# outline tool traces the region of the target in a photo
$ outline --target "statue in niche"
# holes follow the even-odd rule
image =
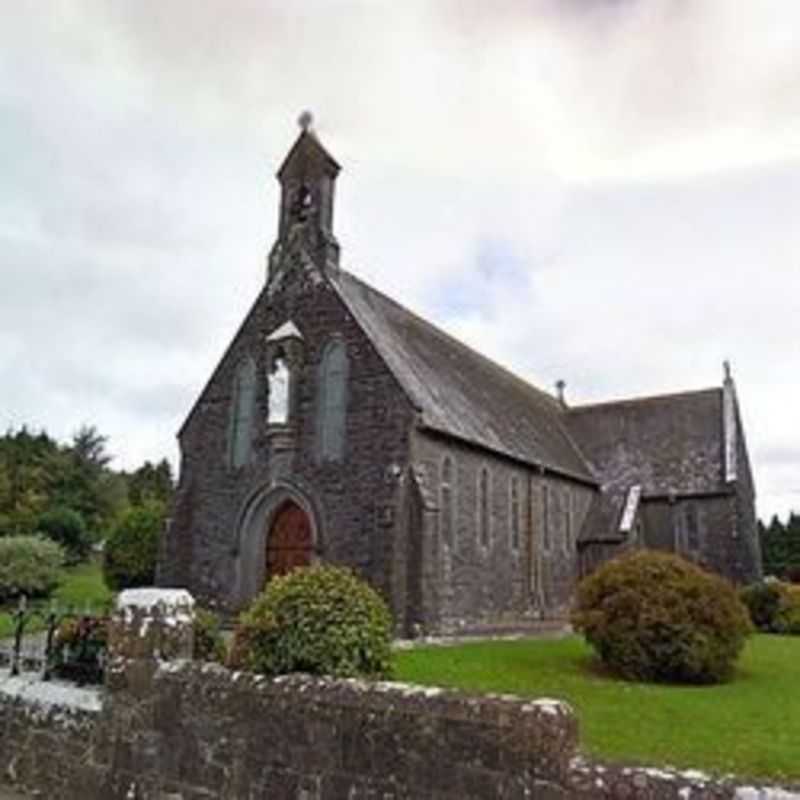
[[[269,377],[269,397],[268,424],[287,424],[289,415],[289,391],[290,373],[284,354],[279,354],[273,361]]]

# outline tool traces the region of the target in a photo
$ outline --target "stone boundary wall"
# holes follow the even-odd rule
[[[628,767],[589,761],[580,756],[576,716],[565,703],[549,699],[527,700],[510,696],[470,696],[454,691],[383,682],[325,679],[299,675],[270,679],[185,659],[192,646],[192,599],[184,593],[159,596],[143,592],[128,594],[113,623],[109,639],[112,657],[105,689],[86,690],[0,675],[0,797],[4,782],[42,798],[68,800],[444,800],[800,800],[800,795],[777,789],[743,787],[696,773]]]
[[[82,798],[91,799],[103,797],[100,791],[112,760],[106,730],[100,723],[103,716],[100,692],[76,690],[26,678],[11,678],[5,670],[0,675],[0,797],[3,797],[2,786],[8,784],[42,798]]]
[[[208,664],[176,660],[159,665],[146,692],[141,684],[95,692],[96,703],[80,702],[67,691],[53,697],[41,684],[22,694],[11,692],[0,674],[0,796],[4,782],[42,798],[69,800],[363,800],[524,800],[798,800],[800,794],[782,790],[744,787],[691,772],[628,767],[586,760],[579,754],[576,719],[567,705],[553,700],[528,701],[506,696],[473,697],[456,692],[391,683],[373,683],[294,676],[270,680]]]

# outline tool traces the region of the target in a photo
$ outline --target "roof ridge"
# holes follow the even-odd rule
[[[705,387],[707,388],[640,396],[595,402],[569,406],[566,410],[568,414],[606,407],[636,405],[648,403],[675,400],[722,392],[722,387]]]

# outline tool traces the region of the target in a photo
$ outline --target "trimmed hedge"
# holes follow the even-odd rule
[[[637,680],[688,683],[714,683],[728,678],[752,628],[747,610],[738,598],[732,585],[720,577],[708,573],[676,555],[641,550],[628,553],[603,565],[579,585],[577,603],[572,616],[573,626],[582,632],[607,666],[625,678]]]
[[[65,556],[63,548],[55,542],[40,536],[19,535],[0,538],[0,602],[5,602],[23,594],[29,597],[40,597],[49,595],[59,582],[61,568],[64,562]]]
[[[392,620],[386,604],[372,588],[347,569],[331,566],[314,566],[294,570],[285,576],[273,578],[264,591],[240,617],[228,664],[270,675],[298,672],[331,675],[340,677],[365,676],[381,677],[390,674]]]

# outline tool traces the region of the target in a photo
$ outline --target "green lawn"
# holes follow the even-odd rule
[[[64,568],[61,582],[51,598],[60,610],[70,607],[81,612],[88,607],[93,612],[99,612],[111,602],[112,594],[105,583],[100,566],[97,562],[91,561],[71,567]],[[0,638],[13,636],[14,630],[13,607],[0,608]],[[34,618],[26,628],[27,632],[40,629],[45,626],[39,618]],[[51,600],[37,601],[34,605],[48,609]]]
[[[768,777],[775,780],[800,779],[800,638],[756,635],[749,642],[733,681],[713,687],[660,686],[621,681],[602,674],[592,657],[592,652],[579,636],[555,640],[494,641],[447,647],[429,647],[395,653],[395,673],[398,680],[422,684],[456,687],[472,692],[509,692],[524,696],[560,697],[572,703],[580,719],[582,748],[589,754],[628,762],[702,769],[717,773],[735,773],[744,777]]]

